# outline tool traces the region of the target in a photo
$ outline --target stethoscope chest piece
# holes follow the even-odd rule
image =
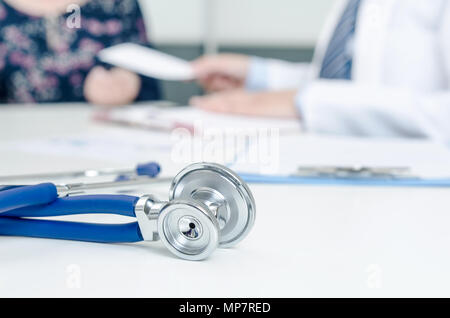
[[[215,217],[209,209],[201,203],[178,200],[175,200],[168,203],[161,209],[158,220],[158,231],[162,241],[170,251],[179,257],[190,260],[201,260],[206,258],[217,248],[219,241],[219,225]]]
[[[232,247],[242,240],[249,232],[253,226],[255,218],[255,205],[253,197],[247,186],[234,172],[223,166],[211,163],[198,163],[189,166],[178,174],[174,179],[171,186],[170,195],[170,200],[182,200],[199,202],[203,203],[214,216],[219,227],[219,247]]]

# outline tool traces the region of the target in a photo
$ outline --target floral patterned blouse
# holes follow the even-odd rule
[[[138,3],[134,0],[92,0],[81,6],[79,29],[66,21],[73,16],[73,11],[55,18],[33,17],[17,10],[5,2],[0,0],[0,102],[20,103],[51,102],[73,102],[84,101],[83,90],[84,80],[91,69],[97,65],[103,65],[96,58],[97,53],[103,48],[124,42],[133,42],[145,45],[149,45],[143,18]],[[159,99],[160,95],[158,84],[155,79],[142,77],[142,87],[138,100],[152,100]]]

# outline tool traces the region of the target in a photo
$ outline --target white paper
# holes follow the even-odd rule
[[[125,43],[105,49],[99,52],[98,57],[104,62],[110,64],[147,76],[164,80],[185,81],[194,79],[194,72],[189,62],[181,59],[158,51],[150,48],[131,43]]]
[[[284,119],[253,117],[238,115],[209,112],[193,107],[168,107],[166,108],[154,106],[140,106],[136,107],[120,108],[105,112],[101,111],[97,114],[97,118],[126,125],[150,129],[163,130],[171,131],[176,128],[182,127],[186,128],[192,132],[202,133],[206,130],[232,131],[242,129],[246,130],[251,129],[255,130],[262,129],[266,130],[275,129],[281,134],[287,134],[298,133],[302,130],[299,121],[295,119]]]
[[[113,168],[132,167],[139,163],[154,161],[160,163],[162,167],[161,175],[173,177],[176,173],[189,164],[203,161],[220,163],[224,165],[230,165],[236,160],[240,153],[245,152],[246,145],[231,143],[229,148],[226,140],[223,144],[210,139],[205,139],[201,136],[197,137],[191,136],[187,139],[181,139],[171,134],[166,133],[132,129],[114,128],[69,135],[10,141],[0,143],[0,152],[19,152],[25,154],[44,156],[64,163],[52,168],[54,172],[60,171],[115,167]],[[48,172],[48,164],[41,170],[35,165],[28,171],[29,166],[23,168],[21,174]],[[93,166],[80,164],[90,160],[103,163],[99,166]],[[8,170],[6,165],[0,175],[16,174]],[[68,168],[68,164],[75,162],[72,168]]]

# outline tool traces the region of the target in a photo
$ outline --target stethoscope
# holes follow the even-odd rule
[[[0,192],[0,235],[34,237],[72,240],[107,243],[127,243],[143,241],[156,241],[160,239],[169,250],[180,258],[191,260],[201,260],[207,258],[218,247],[232,247],[246,237],[255,222],[255,202],[247,185],[231,170],[218,164],[206,163],[197,163],[187,167],[177,174],[171,183],[168,202],[160,201],[150,194],[139,197],[124,195],[83,195],[71,196],[87,189],[109,187],[112,183],[96,184],[93,188],[90,184],[58,185],[46,183],[36,185],[12,187]],[[115,214],[136,218],[137,222],[122,224],[98,224],[38,219],[37,218],[77,214]],[[121,181],[115,184],[142,182],[149,182],[149,177],[144,180],[135,180]]]

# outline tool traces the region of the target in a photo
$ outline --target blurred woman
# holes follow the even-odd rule
[[[143,18],[137,0],[0,0],[0,98],[1,102],[18,103],[88,102],[103,105],[123,105],[138,100],[152,100],[159,99],[160,95],[158,84],[155,79],[143,77],[131,72],[118,68],[109,68],[101,63],[96,58],[97,53],[106,47],[125,42],[132,42],[144,45],[149,45]]]

